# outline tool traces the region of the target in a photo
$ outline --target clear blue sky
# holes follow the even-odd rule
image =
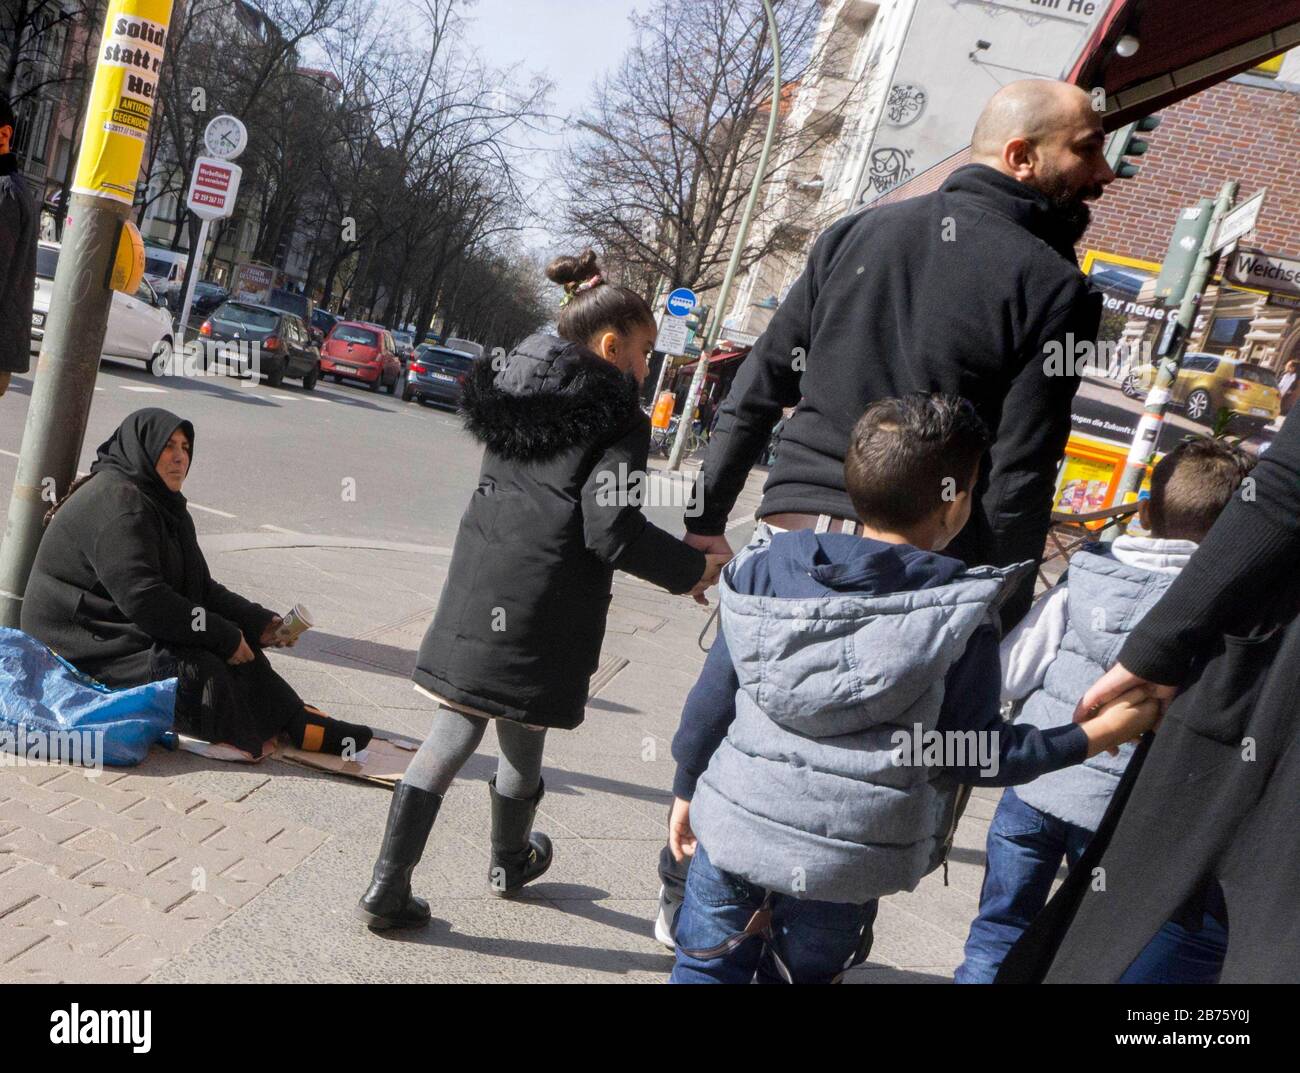
[[[632,37],[628,17],[635,8],[648,9],[646,0],[481,0],[469,10],[468,40],[490,66],[512,70],[522,87],[533,73],[547,77],[553,84],[549,112],[564,117],[582,112],[594,80],[618,62]],[[521,236],[525,245],[549,256],[559,252],[560,240],[551,226],[551,199],[544,184],[530,203],[538,221]],[[536,148],[523,163],[526,174],[539,180],[548,173],[552,156],[566,138],[582,137],[572,130],[565,132],[559,123],[552,123],[553,136],[534,135],[525,140]]]
[[[468,37],[491,65],[544,74],[555,84],[553,111],[564,116],[580,109],[594,79],[619,58],[630,40],[628,16],[637,5],[631,0],[480,0],[469,11]],[[643,0],[638,4],[644,11],[649,5]]]

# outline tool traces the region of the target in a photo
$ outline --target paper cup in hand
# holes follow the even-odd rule
[[[311,628],[314,624],[308,611],[302,604],[297,604],[284,616],[282,623],[275,635],[278,640],[286,642],[293,642],[304,632]]]

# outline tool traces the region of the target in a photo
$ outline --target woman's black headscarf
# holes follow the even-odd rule
[[[113,435],[98,448],[97,457],[91,468],[92,475],[109,470],[127,478],[172,515],[182,516],[187,513],[187,502],[183,494],[171,491],[156,470],[156,463],[173,434],[179,427],[189,439],[192,461],[195,441],[194,427],[190,422],[160,408],[145,408],[132,413],[125,418]]]

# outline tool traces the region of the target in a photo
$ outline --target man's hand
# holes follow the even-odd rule
[[[256,658],[246,639],[241,632],[239,646],[231,657],[228,658],[227,662],[232,665],[239,665],[251,662]]]
[[[11,371],[0,371],[0,396],[4,395],[9,385],[11,377]]]
[[[672,807],[669,822],[668,846],[675,860],[679,862],[694,855],[696,847],[696,839],[690,825],[689,816],[690,801],[675,797]]]
[[[291,640],[285,640],[276,636],[277,632],[283,624],[283,618],[276,614],[264,629],[259,642],[262,647],[291,647],[297,642],[297,636]]]
[[[1158,684],[1137,676],[1122,665],[1117,663],[1090,687],[1076,707],[1073,717],[1073,722],[1082,723],[1091,718],[1098,708],[1132,689],[1142,689],[1159,703],[1161,716],[1179,691],[1179,687]]]
[[[712,536],[699,535],[688,532],[683,539],[688,546],[712,555],[723,555],[728,559],[734,557],[734,552],[723,534]]]
[[[1137,739],[1144,733],[1158,726],[1162,712],[1161,702],[1143,687],[1134,687],[1102,705],[1099,710],[1081,724],[1089,739],[1088,756],[1094,756],[1104,751],[1117,756],[1120,745]]]
[[[708,606],[708,601],[704,594],[706,590],[717,583],[722,569],[732,556],[726,555],[706,554],[706,566],[700,580],[688,594],[699,604],[703,606]]]

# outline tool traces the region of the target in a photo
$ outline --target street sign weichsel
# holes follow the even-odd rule
[[[1291,295],[1300,295],[1300,260],[1255,250],[1238,250],[1229,261],[1223,275],[1228,281],[1250,287]]]

